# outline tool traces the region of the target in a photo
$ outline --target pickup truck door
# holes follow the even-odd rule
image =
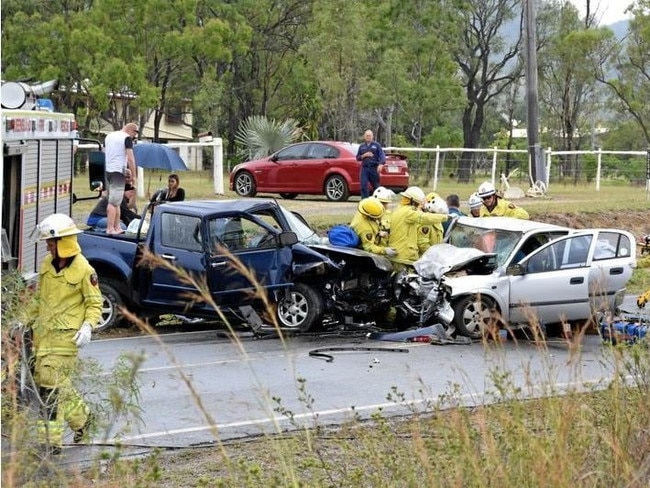
[[[201,217],[165,212],[160,215],[159,225],[152,231],[156,233],[151,240],[150,250],[169,264],[180,268],[200,281],[205,281],[206,271],[206,255],[201,236]],[[142,303],[165,311],[182,309],[193,301],[190,297],[196,294],[196,288],[181,278],[183,276],[173,269],[159,266],[151,270],[141,269],[140,273],[146,278],[141,280],[142,286],[140,291]],[[196,304],[200,308],[205,308],[206,304]]]
[[[210,218],[207,223],[208,248],[207,267],[208,284],[214,300],[221,306],[230,306],[258,300],[260,295],[256,290],[256,285],[261,286],[267,293],[291,286],[293,254],[290,247],[279,247],[278,242],[279,226],[269,217],[270,222],[261,223],[244,214]]]
[[[590,232],[583,232],[557,239],[543,246],[522,261],[525,271],[523,275],[510,275],[510,323],[530,323],[537,320],[542,323],[559,323],[565,321],[581,320],[590,317],[589,277],[590,269],[589,258],[593,251],[595,236]]]

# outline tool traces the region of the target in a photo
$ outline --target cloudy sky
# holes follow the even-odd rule
[[[624,19],[629,18],[629,14],[625,14],[624,12],[626,8],[633,0],[591,0],[591,7],[592,11],[595,11],[600,19],[600,25],[608,25]],[[579,10],[584,16],[585,10],[586,0],[570,0]]]

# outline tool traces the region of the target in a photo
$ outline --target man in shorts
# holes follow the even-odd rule
[[[105,141],[105,168],[108,193],[107,220],[106,234],[119,234],[124,232],[120,225],[121,215],[120,207],[122,203],[126,181],[126,173],[129,169],[131,176],[131,184],[135,187],[136,173],[136,164],[133,149],[134,141],[139,131],[136,123],[128,123],[120,130],[107,134]]]

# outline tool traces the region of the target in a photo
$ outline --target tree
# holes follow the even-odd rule
[[[632,9],[634,16],[630,22],[628,34],[624,44],[620,45],[613,40],[610,41],[612,63],[608,65],[601,65],[596,78],[608,88],[618,109],[630,115],[639,126],[644,136],[646,145],[650,144],[650,106],[647,102],[650,98],[650,0],[637,0]]]
[[[466,101],[462,116],[463,136],[463,147],[477,149],[485,119],[485,111],[488,104],[520,76],[517,71],[521,66],[513,61],[520,52],[522,8],[520,0],[470,0],[462,1],[450,0],[447,5],[449,9],[448,15],[457,19],[455,35],[448,37],[447,41],[453,57],[460,70]],[[458,181],[469,183],[474,152],[467,152],[462,155],[458,173]],[[504,39],[503,30],[506,24],[519,17],[519,30],[512,40]],[[449,33],[448,28],[440,32]]]

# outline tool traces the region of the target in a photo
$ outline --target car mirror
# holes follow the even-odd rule
[[[524,265],[518,263],[508,266],[506,271],[507,275],[516,276],[520,276],[526,274],[526,269]]]
[[[281,247],[291,246],[299,242],[298,238],[296,233],[291,231],[285,231],[279,234],[278,241]]]
[[[274,154],[270,157],[270,161],[275,162],[277,162],[279,160],[278,156]]]

